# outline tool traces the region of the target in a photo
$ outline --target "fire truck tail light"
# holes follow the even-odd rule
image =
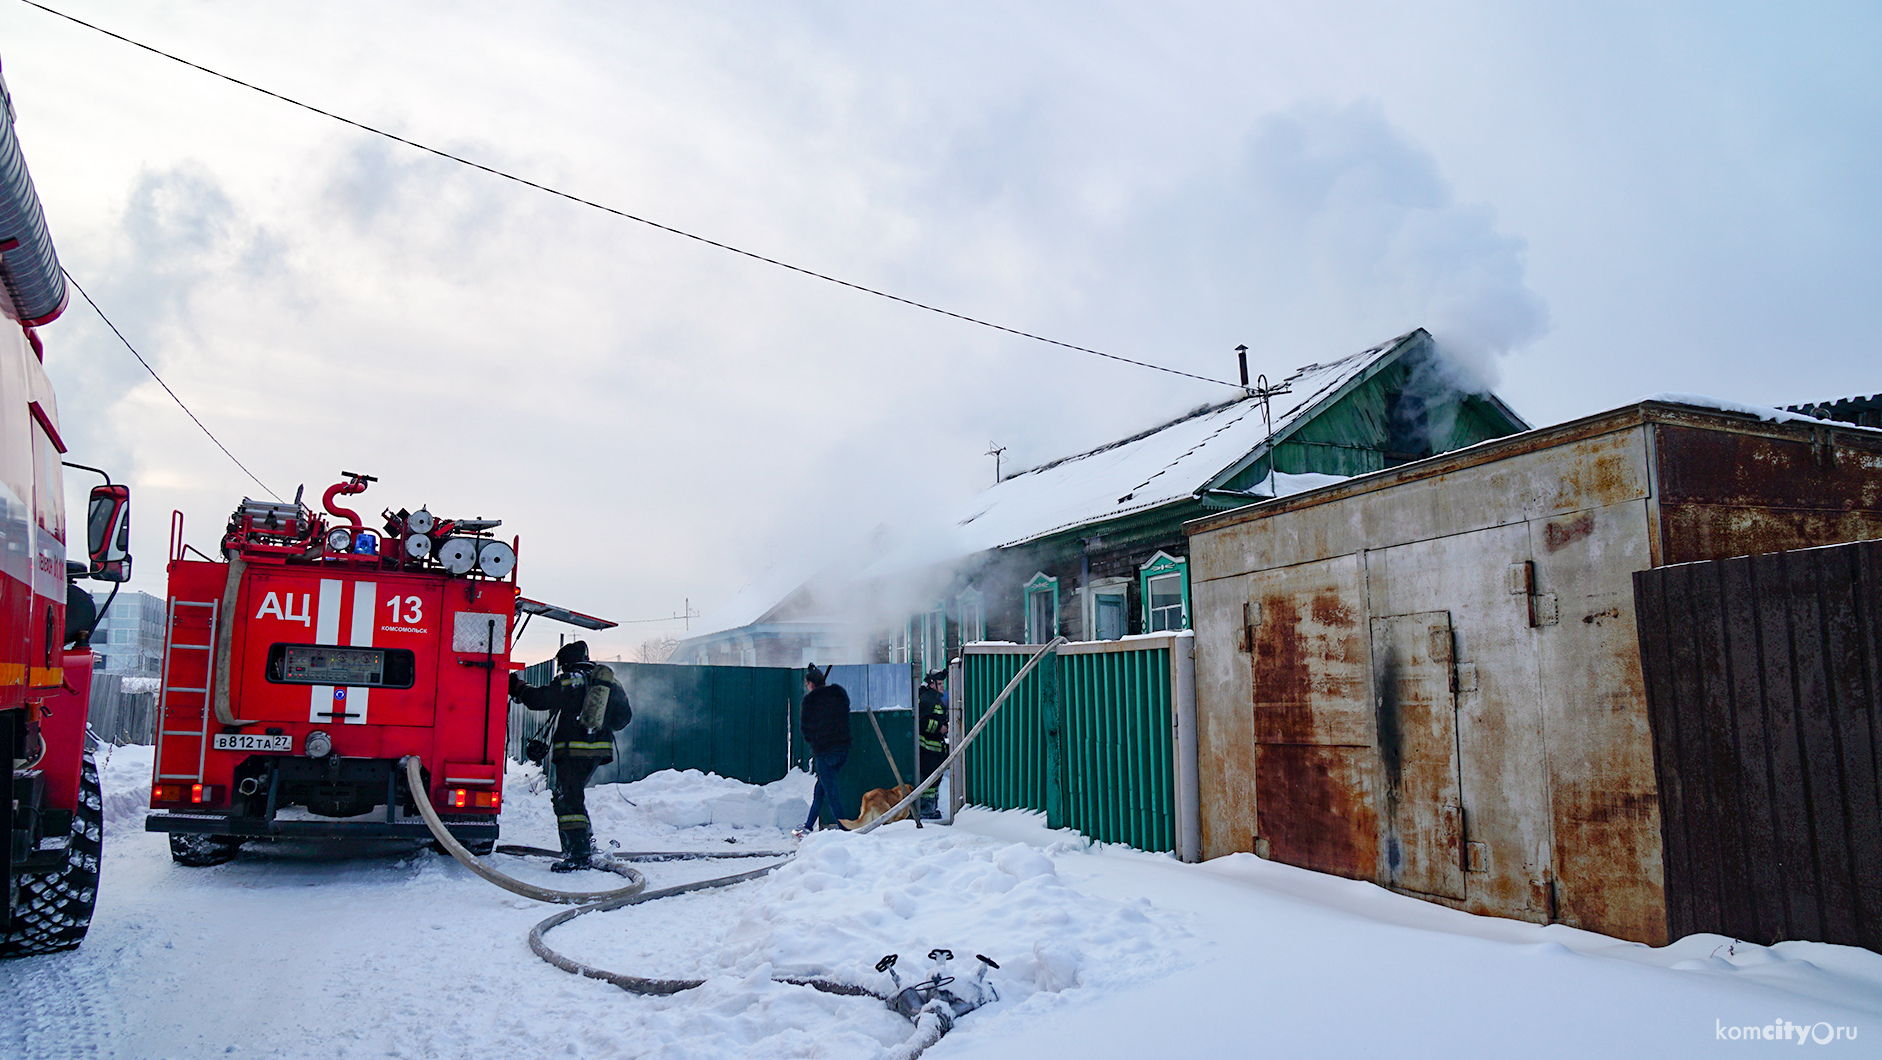
[[[219,790],[217,786],[202,784],[165,783],[152,785],[152,802],[204,804],[214,802]]]
[[[444,805],[448,808],[457,809],[500,810],[501,797],[499,792],[477,790],[462,788],[445,789]]]

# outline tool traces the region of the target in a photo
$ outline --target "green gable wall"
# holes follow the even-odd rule
[[[1527,429],[1492,400],[1453,389],[1441,390],[1435,400],[1423,403],[1405,395],[1421,362],[1414,355],[1389,361],[1361,380],[1345,395],[1277,439],[1272,458],[1274,470],[1290,474],[1311,473],[1348,476],[1369,473]],[[1265,454],[1222,483],[1222,489],[1242,492],[1259,486],[1269,473],[1270,459]],[[1424,430],[1408,430],[1409,422],[1422,418]]]

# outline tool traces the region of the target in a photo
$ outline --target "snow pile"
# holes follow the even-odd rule
[[[1296,473],[1274,472],[1246,491],[1250,496],[1267,497],[1284,497],[1313,490],[1347,481],[1351,476],[1316,473]]]
[[[802,822],[808,814],[808,796],[815,778],[794,768],[784,779],[761,787],[691,769],[659,771],[641,780],[620,787],[631,803],[656,821],[673,828],[690,828],[714,825],[738,828],[793,828]]]
[[[1167,966],[1156,954],[1187,932],[1157,916],[1143,898],[1121,902],[1078,893],[1059,877],[1054,860],[1029,845],[989,840],[943,828],[916,829],[902,822],[865,837],[822,831],[804,842],[797,859],[766,879],[710,960],[726,972],[746,975],[767,961],[785,970],[821,968],[863,985],[886,986],[872,970],[877,959],[891,951],[913,959],[937,948],[952,949],[960,960],[955,970],[972,969],[974,954],[987,954],[1002,965],[992,977],[1009,1003],[1039,992],[1059,992],[1103,978],[1133,978]]]
[[[99,772],[103,799],[103,819],[107,833],[128,829],[142,831],[144,817],[149,808],[155,748],[148,745],[116,746],[102,743],[94,752],[94,762]]]

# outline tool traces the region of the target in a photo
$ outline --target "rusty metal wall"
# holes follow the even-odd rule
[[[1250,849],[1281,861],[1363,879],[1472,911],[1574,925],[1652,944],[1667,939],[1665,876],[1654,752],[1634,610],[1633,574],[1677,558],[1716,558],[1722,549],[1816,545],[1882,533],[1882,435],[1766,422],[1732,414],[1647,404],[1457,452],[1310,494],[1189,524],[1195,590],[1205,856]],[[1451,631],[1449,665],[1433,635],[1443,617]],[[1434,753],[1448,726],[1457,748],[1453,761]],[[1432,675],[1449,669],[1448,697]]]
[[[1514,454],[1225,525],[1195,534],[1191,551],[1198,606],[1198,696],[1206,855],[1252,849],[1277,860],[1373,882],[1459,908],[1541,922],[1565,922],[1647,941],[1664,939],[1651,749],[1642,707],[1625,708],[1639,687],[1628,574],[1649,564],[1651,476],[1646,432],[1638,419],[1569,434],[1556,446],[1519,446]]]
[[[1675,936],[1705,930],[1765,944],[1796,938],[1882,949],[1882,543],[1868,542],[1662,568],[1635,574],[1639,629],[1664,815],[1668,922]]]
[[[1882,537],[1882,438],[1875,434],[1818,427],[1725,432],[1691,423],[1657,423],[1654,444],[1658,459],[1663,550],[1657,562],[1664,565],[1764,553]]]

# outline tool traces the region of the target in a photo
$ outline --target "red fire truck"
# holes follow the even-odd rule
[[[366,489],[373,475],[346,473],[325,494],[327,518],[298,503],[242,500],[220,542],[221,561],[185,557],[182,514],[172,517],[164,674],[147,831],[169,833],[169,854],[181,864],[217,864],[254,838],[343,838],[347,836],[430,836],[398,762],[413,754],[421,760],[425,792],[456,839],[481,854],[496,845],[508,714],[513,618],[538,614],[590,629],[609,629],[614,623],[518,596],[515,541],[494,537],[500,520],[441,520],[423,508],[386,511],[376,530],[338,500]]]
[[[8,319],[0,325],[0,754],[11,766],[11,797],[0,801],[0,878],[7,884],[0,920],[0,957],[39,954],[76,947],[86,934],[94,904],[101,852],[102,806],[86,728],[93,658],[87,643],[97,618],[90,596],[73,582],[88,576],[121,583],[129,578],[129,488],[111,483],[94,489],[89,524],[92,563],[67,563],[62,454],[66,451],[37,328],[56,320],[68,303],[66,284],[14,131],[11,96],[0,83],[0,313]]]
[[[388,511],[375,529],[337,499],[364,491],[373,478],[349,472],[325,493],[326,518],[298,502],[242,501],[219,544],[224,560],[185,558],[180,515],[173,517],[162,699],[148,830],[169,832],[173,859],[188,866],[226,862],[244,841],[257,838],[429,837],[398,762],[410,754],[420,758],[428,796],[454,836],[474,851],[488,851],[497,839],[507,725],[513,620],[519,612],[568,614],[519,597],[515,582],[516,542],[496,539],[497,519],[438,519],[425,509]]]

